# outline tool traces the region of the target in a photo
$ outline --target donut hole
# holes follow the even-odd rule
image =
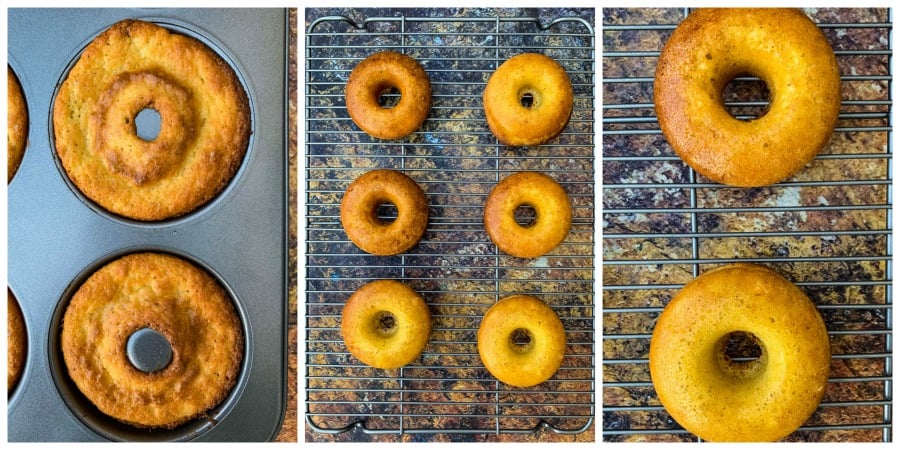
[[[376,207],[374,213],[377,220],[380,224],[384,225],[388,225],[392,223],[397,219],[398,215],[398,210],[395,204],[390,202],[383,202]]]
[[[390,109],[397,105],[400,101],[401,93],[399,89],[393,86],[387,86],[380,91],[377,100],[378,104],[381,108]]]
[[[141,139],[147,142],[154,141],[159,135],[161,128],[161,116],[156,109],[148,107],[139,111],[134,118],[134,123],[137,136]]]
[[[396,317],[391,312],[385,311],[381,311],[375,314],[373,322],[373,326],[376,333],[382,336],[387,337],[391,336],[396,333],[398,329]]]
[[[173,358],[173,350],[170,342],[163,334],[149,327],[145,327],[136,331],[127,339],[126,346],[126,354],[129,361],[134,368],[144,373],[150,373],[157,372],[166,368],[171,362]]]
[[[765,348],[757,336],[752,333],[744,331],[735,331],[725,335],[719,340],[717,354],[721,369],[727,374],[739,378],[749,378],[759,373],[765,365],[766,355]]]
[[[519,101],[522,106],[529,109],[533,106],[534,102],[534,96],[531,92],[527,92],[523,94],[522,95]]]
[[[532,347],[534,338],[532,333],[528,330],[523,328],[517,328],[509,335],[509,345],[514,351],[522,353],[529,351]]]
[[[523,204],[518,206],[514,211],[514,218],[517,224],[523,227],[529,227],[534,225],[537,219],[537,213],[533,206],[527,204]]]
[[[763,117],[768,111],[771,99],[771,94],[767,84],[761,79],[748,74],[742,74],[726,84],[722,91],[722,102],[727,112],[736,119],[749,122]]]

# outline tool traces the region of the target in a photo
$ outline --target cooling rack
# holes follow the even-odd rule
[[[564,17],[549,19],[504,16],[499,12],[454,10],[451,17],[415,17],[396,13],[377,17],[326,16],[309,18],[306,37],[306,318],[306,430],[318,435],[344,433],[425,435],[456,432],[462,435],[546,432],[572,434],[593,430],[595,395],[593,230],[594,226],[594,40],[592,20]],[[541,147],[515,148],[499,145],[485,123],[480,97],[489,76],[505,59],[525,51],[543,52],[565,66],[575,89],[575,108],[564,134]],[[514,293],[530,293],[548,303],[560,317],[566,330],[567,348],[563,366],[552,379],[534,388],[518,389],[499,383],[481,366],[474,337],[482,316],[498,299]],[[340,311],[348,296],[367,281],[380,278],[399,279],[423,295],[433,314],[433,334],[423,354],[414,363],[394,371],[368,368],[348,353],[340,334]],[[364,254],[348,241],[339,221],[339,204],[343,191],[354,178],[375,167],[402,170],[424,188],[431,213],[427,230],[417,247],[397,257],[379,257]],[[381,141],[368,136],[352,125],[343,102],[344,86],[351,70],[364,57],[378,50],[394,50],[415,57],[432,79],[433,101],[430,116],[418,131],[399,141]],[[573,226],[565,242],[549,254],[535,259],[512,258],[499,252],[482,229],[483,204],[492,186],[507,175],[522,170],[538,170],[553,176],[566,189],[573,207]],[[397,211],[385,207],[381,212],[388,221]]]
[[[652,103],[653,73],[659,50],[687,9],[604,9],[603,14],[603,351],[603,437],[605,441],[685,441],[698,440],[674,422],[660,405],[650,380],[647,357],[652,328],[663,306],[687,281],[711,268],[728,262],[749,261],[772,267],[800,286],[817,304],[829,330],[833,355],[832,370],[824,400],[813,416],[786,441],[891,441],[892,411],[891,169],[891,17],[887,10],[808,10],[834,47],[842,71],[842,103],[840,119],[831,141],[814,162],[793,178],[768,188],[734,189],[715,184],[694,173],[676,157],[659,131]],[[765,109],[765,86],[758,79],[743,77],[731,83],[724,94],[727,106],[736,117],[756,117]]]

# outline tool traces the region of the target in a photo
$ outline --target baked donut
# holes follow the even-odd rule
[[[524,53],[512,57],[499,66],[489,79],[483,94],[483,106],[489,128],[501,143],[512,146],[526,146],[543,144],[560,134],[568,123],[573,107],[573,89],[566,71],[553,59],[542,54],[532,53]]]
[[[17,301],[12,292],[8,288],[8,329],[7,334],[8,352],[8,392],[10,392],[16,385],[23,371],[26,359],[27,341],[26,329],[23,315]]]
[[[538,172],[519,172],[504,178],[491,190],[484,207],[484,224],[489,237],[501,251],[513,256],[525,258],[533,258],[543,255],[558,246],[566,237],[570,229],[572,214],[568,198],[565,191],[553,178]],[[521,226],[516,220],[514,211],[521,206],[531,206],[536,214],[533,223]]]
[[[365,364],[380,369],[394,369],[407,365],[417,358],[424,349],[429,339],[431,328],[431,316],[428,308],[421,296],[405,284],[394,280],[377,280],[364,285],[352,294],[343,307],[341,319],[341,334],[350,353]]]
[[[566,342],[564,328],[557,314],[546,304],[534,297],[527,295],[512,295],[501,300],[492,306],[484,316],[477,332],[477,347],[481,360],[489,372],[501,382],[518,387],[531,387],[546,381],[554,375],[561,365],[565,355]]]
[[[134,253],[114,260],[90,275],[72,296],[64,315],[60,342],[68,374],[78,388],[100,411],[122,422],[141,428],[173,428],[203,414],[223,401],[236,383],[244,349],[244,338],[240,321],[230,298],[216,280],[204,270],[176,256],[158,253]],[[169,361],[150,361],[155,367],[147,367],[148,354],[130,349],[147,345],[133,341],[149,334],[165,338],[170,352]]]
[[[345,93],[346,107],[353,122],[366,133],[377,138],[391,140],[403,138],[417,129],[427,118],[431,104],[431,87],[428,75],[415,59],[407,55],[388,51],[384,51],[370,55],[354,67],[349,77]],[[394,106],[382,106],[379,99],[382,95],[393,90],[399,91],[400,97]]]
[[[23,158],[27,144],[28,130],[28,113],[23,91],[18,79],[12,69],[8,65],[8,184],[12,180]]]
[[[664,46],[657,65],[654,84],[654,101],[660,127],[666,139],[678,155],[697,172],[718,183],[743,187],[756,187],[772,184],[786,179],[810,162],[829,140],[838,119],[841,97],[840,73],[833,50],[821,31],[802,11],[794,9],[696,9],[678,26]],[[759,77],[768,87],[770,96],[767,113],[753,120],[738,120],[725,109],[721,93],[735,77],[745,74]]]
[[[661,402],[671,417],[691,433],[710,441],[774,441],[784,438],[805,422],[816,409],[823,396],[830,372],[831,359],[829,337],[824,323],[815,306],[799,288],[772,270],[758,265],[742,263],[724,266],[707,272],[685,285],[668,304],[658,319],[652,334],[649,355],[649,365],[652,381]],[[745,346],[759,349],[746,355],[757,359],[735,361],[726,347],[743,341]]]
[[[193,38],[145,21],[125,20],[112,25],[89,43],[63,81],[53,103],[53,129],[59,161],[73,184],[88,198],[112,213],[142,221],[156,221],[184,215],[205,204],[221,191],[233,177],[241,163],[248,147],[251,130],[249,99],[235,73],[215,51]],[[160,128],[156,137],[148,140],[138,136],[137,115],[153,109],[159,114]]]
[[[425,195],[417,183],[401,172],[387,169],[378,169],[368,172],[354,180],[346,190],[342,198],[340,212],[342,225],[349,239],[360,248],[369,253],[382,256],[399,254],[412,248],[420,239],[426,229],[428,218],[428,207]],[[397,210],[397,217],[393,221],[385,222],[378,218],[377,211],[378,207],[385,204],[393,204]]]

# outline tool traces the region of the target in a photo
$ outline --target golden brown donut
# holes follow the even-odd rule
[[[27,145],[28,131],[28,112],[23,91],[18,79],[12,69],[8,65],[8,184],[12,180],[22,160]]]
[[[384,256],[397,254],[407,251],[417,243],[426,229],[428,218],[428,206],[424,192],[412,179],[400,172],[387,169],[378,169],[366,173],[354,180],[345,191],[341,203],[341,223],[350,240],[363,250],[372,254]],[[395,220],[385,223],[377,217],[377,208],[384,204],[393,204],[397,210],[397,216]]]
[[[16,385],[23,371],[26,359],[27,351],[27,340],[26,329],[23,315],[16,299],[8,288],[8,330],[7,334],[8,352],[8,392],[10,392]]]
[[[68,304],[62,324],[61,345],[67,372],[81,392],[102,412],[122,422],[143,428],[173,428],[203,414],[223,401],[236,383],[244,349],[244,337],[240,321],[229,296],[214,278],[204,270],[176,256],[158,253],[135,253],[114,260],[93,273],[77,290]],[[158,370],[146,371],[135,365],[126,350],[129,338],[143,329],[150,329],[165,337],[172,350],[171,362]]]
[[[838,119],[841,97],[840,75],[834,52],[822,32],[802,11],[794,9],[702,9],[694,11],[678,26],[664,46],[657,65],[654,86],[654,100],[660,126],[666,139],[680,157],[699,173],[719,183],[744,187],[769,185],[786,179],[810,162],[829,140]],[[763,80],[771,93],[767,113],[754,120],[746,121],[735,118],[723,106],[722,91],[736,76],[751,74]]]
[[[538,172],[519,172],[505,178],[492,189],[486,201],[484,209],[484,224],[488,235],[501,251],[513,256],[525,258],[533,258],[543,255],[558,246],[567,236],[571,225],[572,211],[566,192],[553,178]],[[533,223],[521,226],[515,219],[515,210],[521,206],[529,206],[533,208],[536,216]]]
[[[512,146],[523,146],[544,144],[562,132],[569,120],[574,102],[571,82],[564,68],[551,58],[538,53],[523,53],[509,59],[499,66],[489,79],[483,95],[483,105],[488,125],[493,133],[501,143]]]
[[[501,300],[492,306],[482,319],[477,335],[477,347],[481,360],[489,372],[503,383],[518,387],[530,387],[541,383],[552,377],[560,367],[564,358],[566,344],[564,327],[557,314],[546,304],[534,297],[526,295],[512,295]]]
[[[431,87],[428,75],[415,59],[407,55],[388,51],[383,51],[371,55],[355,66],[349,77],[345,93],[345,99],[348,112],[353,122],[366,133],[377,138],[390,140],[403,138],[419,128],[428,116],[431,104]],[[383,107],[379,101],[383,94],[394,89],[399,91],[399,101],[391,107]]]
[[[712,441],[774,441],[784,438],[805,422],[817,408],[824,394],[831,367],[830,341],[825,325],[815,306],[799,288],[772,270],[759,265],[741,263],[724,266],[705,273],[688,283],[668,304],[658,319],[651,338],[649,358],[651,378],[660,400],[671,417],[689,431],[704,439]],[[760,350],[758,360],[736,361],[724,351],[728,341],[736,338],[736,333],[743,333],[749,342],[755,342]]]
[[[431,316],[428,308],[421,296],[405,284],[394,280],[376,280],[365,285],[353,293],[347,301],[342,311],[341,322],[341,332],[346,345],[351,354],[367,365],[382,369],[393,369],[407,365],[417,358],[424,349],[429,339],[431,328]]]
[[[200,41],[145,21],[125,20],[113,25],[98,36],[87,46],[62,83],[53,105],[53,126],[56,150],[68,177],[84,195],[112,213],[141,221],[155,221],[181,216],[208,202],[225,187],[237,171],[248,147],[251,121],[248,97],[235,73],[223,59]],[[157,110],[160,117],[160,130],[155,139],[147,141],[137,135],[135,120],[140,111]]]

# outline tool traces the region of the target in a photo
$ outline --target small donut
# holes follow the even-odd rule
[[[742,187],[766,186],[788,178],[812,160],[829,139],[837,122],[841,99],[840,73],[834,53],[824,35],[802,11],[794,9],[696,9],[677,27],[665,45],[657,63],[654,85],[654,101],[660,127],[666,139],[680,157],[697,172],[718,183]],[[725,108],[721,93],[734,78],[746,74],[757,76],[767,85],[771,96],[767,112],[761,117],[747,121],[736,119]]]
[[[8,350],[8,392],[11,392],[16,385],[23,371],[26,359],[27,341],[25,324],[23,315],[17,301],[12,292],[8,289],[8,330],[7,334]]]
[[[86,197],[112,213],[140,221],[156,221],[182,216],[205,204],[221,192],[237,171],[248,148],[251,131],[249,99],[234,71],[215,51],[192,37],[175,33],[153,23],[124,19],[108,28],[89,43],[63,81],[53,103],[53,125],[54,141],[59,160],[70,180]],[[159,133],[151,139],[139,136],[136,120],[140,113],[153,110],[159,115]]]
[[[426,228],[428,220],[428,206],[424,192],[412,179],[400,172],[387,169],[377,169],[366,173],[354,180],[346,190],[342,198],[340,212],[342,225],[350,240],[361,249],[371,254],[383,256],[399,254],[412,248],[420,239]],[[393,204],[397,210],[397,218],[390,222],[381,221],[377,215],[378,207],[385,204]]]
[[[367,365],[381,369],[394,369],[407,365],[417,358],[424,349],[429,339],[431,328],[431,315],[423,298],[407,285],[395,280],[376,280],[365,285],[353,293],[343,307],[341,319],[341,331],[345,344],[352,355]]]
[[[380,139],[393,140],[405,137],[420,127],[427,117],[431,106],[431,87],[428,75],[415,59],[407,55],[388,51],[383,51],[371,55],[355,66],[349,77],[345,93],[346,107],[353,122],[366,133]],[[380,104],[380,96],[392,90],[399,91],[400,99],[394,106],[386,107]]]
[[[73,295],[66,309],[62,324],[61,347],[68,374],[78,388],[100,411],[122,422],[140,428],[173,428],[203,414],[223,401],[236,383],[244,349],[244,339],[240,321],[230,298],[216,280],[204,270],[176,256],[158,253],[135,253],[113,260],[89,276]],[[142,367],[127,350],[133,336],[148,329],[164,337],[171,350],[171,359],[153,370]]]
[[[671,417],[691,433],[710,441],[774,441],[784,438],[804,423],[816,409],[824,394],[831,367],[830,341],[824,322],[813,303],[799,288],[772,270],[759,265],[740,263],[725,266],[706,272],[684,286],[666,306],[656,324],[650,341],[649,364],[652,381],[661,402]],[[725,351],[729,341],[736,340],[736,334],[745,336],[745,341],[758,345],[757,359],[736,361]]]
[[[500,250],[510,255],[523,258],[533,258],[543,255],[558,246],[566,237],[570,229],[572,216],[571,208],[566,192],[553,178],[539,172],[519,172],[505,178],[492,189],[486,201],[484,209],[484,226],[490,238]],[[533,208],[536,216],[532,224],[522,225],[516,221],[515,210],[521,206],[529,206]]]
[[[23,158],[27,144],[28,130],[28,112],[23,91],[18,79],[10,66],[8,66],[8,183],[11,182]]]
[[[489,128],[501,143],[512,146],[526,146],[543,144],[560,134],[568,123],[573,107],[573,89],[569,78],[564,68],[551,58],[538,53],[523,53],[509,59],[499,66],[489,79],[483,94],[483,106]]]
[[[477,348],[483,364],[492,375],[502,382],[517,387],[531,387],[546,381],[554,375],[561,365],[565,355],[566,344],[564,327],[557,314],[546,304],[534,297],[527,295],[512,295],[501,300],[492,306],[484,316],[477,332]]]

